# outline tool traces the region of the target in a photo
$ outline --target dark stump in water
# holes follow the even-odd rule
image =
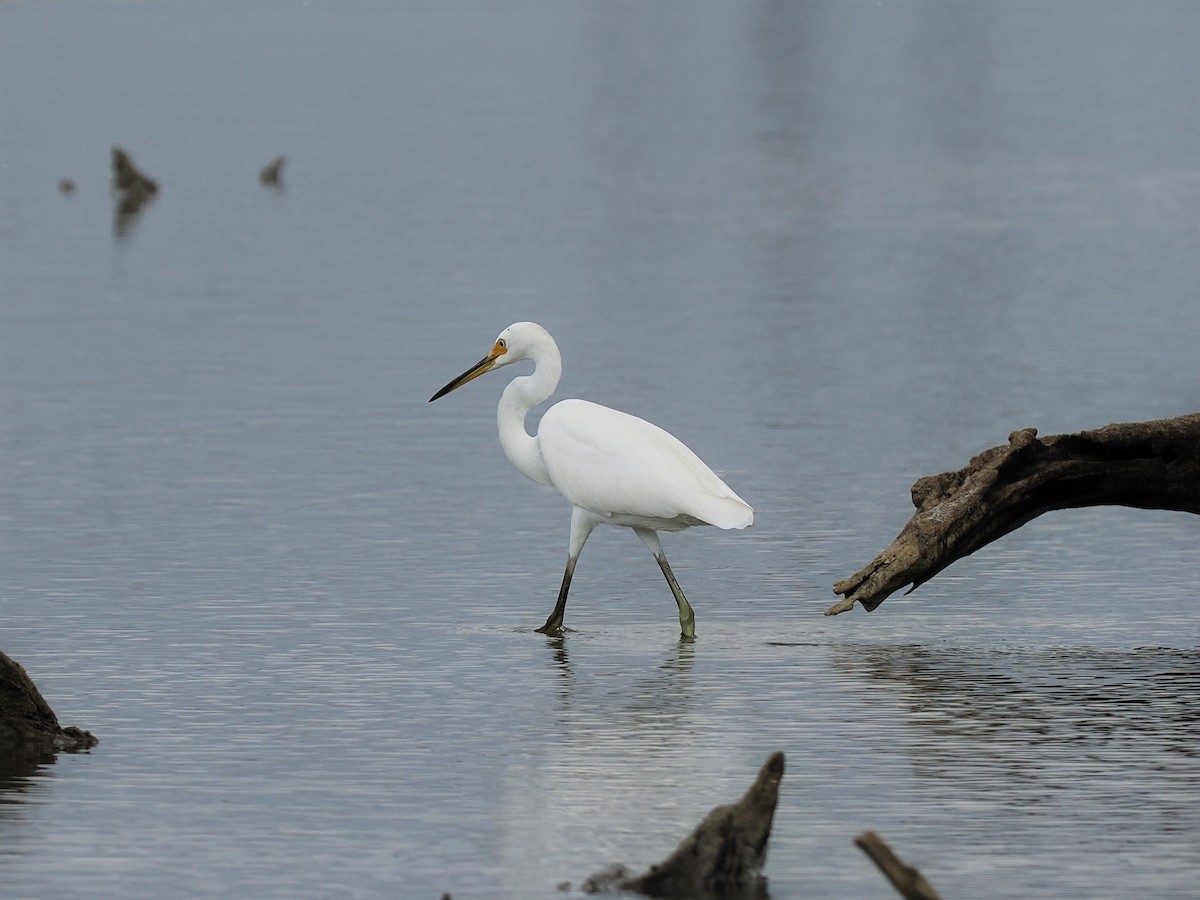
[[[776,752],[769,757],[746,794],[736,803],[715,807],[679,845],[669,857],[639,876],[631,877],[623,866],[615,866],[588,879],[581,888],[586,892],[628,891],[659,898],[721,898],[725,900],[766,897],[766,879],[760,872],[766,861],[768,845],[780,782],[784,773],[784,753]]]
[[[157,194],[159,187],[155,181],[147,176],[136,167],[128,153],[118,146],[113,146],[112,151],[112,166],[113,170],[112,189],[116,204],[115,231],[120,238],[126,235],[143,206]]]
[[[286,161],[286,157],[282,155],[275,158],[259,171],[259,180],[261,184],[276,187],[282,186],[282,171]]]
[[[4,653],[0,651],[0,757],[9,761],[43,759],[61,751],[71,752],[89,749],[99,742],[91,733],[75,727],[61,727],[55,714],[23,668]]]

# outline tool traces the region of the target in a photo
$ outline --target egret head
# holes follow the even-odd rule
[[[545,329],[535,323],[529,322],[518,322],[507,327],[498,336],[488,354],[476,364],[440,389],[430,399],[429,403],[453,391],[485,373],[522,360],[534,357],[538,350],[548,345],[553,346],[553,340]]]

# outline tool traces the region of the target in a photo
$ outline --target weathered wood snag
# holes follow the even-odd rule
[[[939,900],[939,896],[929,884],[919,870],[906,864],[893,852],[888,844],[876,832],[868,831],[856,837],[855,843],[875,864],[901,896],[908,900]]]
[[[826,611],[827,616],[847,611],[857,602],[871,612],[895,591],[910,584],[913,590],[953,563],[1048,511],[1106,504],[1200,513],[1200,413],[1173,418],[1137,423],[1113,424],[1094,430],[1039,439],[1033,427],[1011,433],[1008,445],[985,450],[961,470],[923,478],[912,486],[912,500],[917,511],[889,547],[858,573],[834,585],[833,590],[844,598]]]
[[[784,754],[776,751],[766,760],[754,783],[737,803],[715,807],[668,858],[637,877],[630,877],[623,866],[615,866],[588,879],[581,888],[588,893],[598,893],[610,890],[629,891],[660,898],[765,898],[766,879],[760,874],[765,862],[780,782],[784,773]]]
[[[74,727],[61,728],[55,714],[23,668],[4,653],[0,651],[0,757],[9,760],[46,757],[57,751],[77,751],[95,746],[97,739],[87,731]]]
[[[118,236],[124,236],[144,204],[154,197],[158,191],[158,184],[139,170],[134,164],[130,156],[119,146],[113,146],[112,151],[112,165],[113,171],[112,188],[116,203],[116,231]]]
[[[259,171],[259,182],[264,185],[279,186],[282,184],[282,170],[286,162],[286,156],[281,155],[275,158]]]

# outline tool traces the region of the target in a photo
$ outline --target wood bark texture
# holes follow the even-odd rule
[[[97,743],[96,738],[88,732],[73,726],[61,728],[56,716],[22,666],[0,651],[0,772],[30,760],[42,760],[59,751],[72,751],[88,749]]]
[[[769,896],[761,869],[765,864],[780,782],[784,774],[785,760],[783,752],[775,752],[764,763],[754,782],[739,801],[712,809],[668,858],[635,878],[622,866],[614,866],[587,879],[581,887],[585,893],[630,892],[652,897],[680,900],[763,900]]]
[[[907,900],[939,900],[939,896],[921,873],[917,869],[906,864],[895,854],[883,838],[873,831],[866,831],[855,840],[856,845],[867,854],[900,895]]]
[[[912,501],[917,511],[889,547],[856,574],[835,584],[833,590],[844,598],[826,611],[827,616],[847,611],[857,602],[871,612],[894,592],[908,585],[915,589],[953,563],[1048,511],[1098,505],[1119,505],[1139,508],[1174,510],[1200,514],[1200,413],[1146,422],[1113,424],[1095,430],[1038,438],[1034,427],[1010,433],[1008,444],[986,450],[960,470],[919,479],[912,487]]]

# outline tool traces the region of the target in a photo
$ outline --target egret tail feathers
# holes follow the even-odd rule
[[[702,518],[710,524],[723,529],[743,529],[753,524],[754,516],[753,509],[736,495],[725,497],[713,497],[705,501],[702,510],[697,510]]]

